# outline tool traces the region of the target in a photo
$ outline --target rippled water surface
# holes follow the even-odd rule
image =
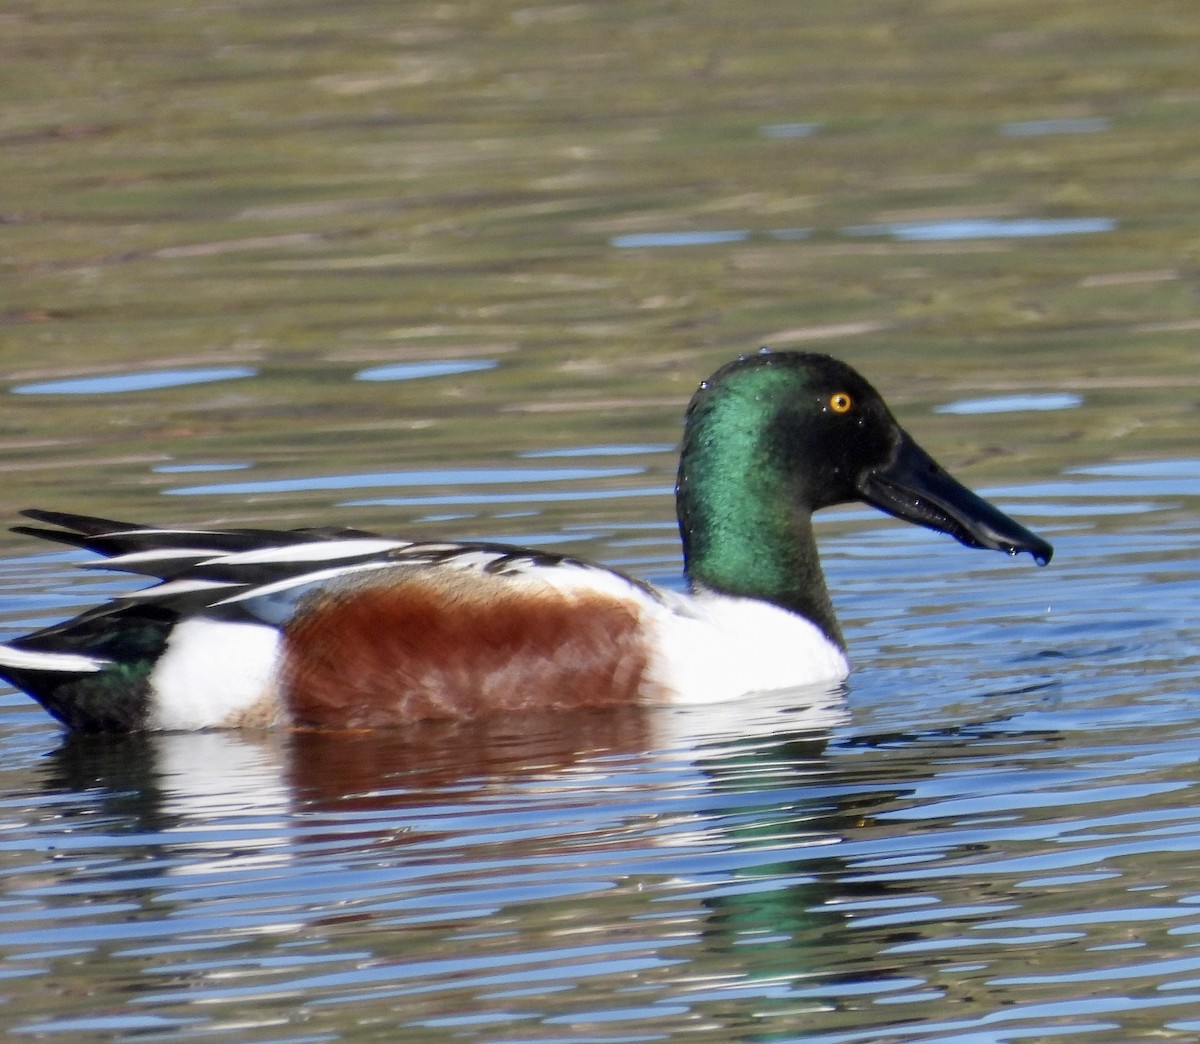
[[[1200,240],[1200,23],[1187,3],[692,4],[109,4],[28,0],[2,14],[0,444],[8,518],[33,505],[165,523],[324,524],[551,545],[675,586],[681,569],[671,501],[680,414],[697,381],[733,355],[764,343],[832,352],[860,367],[939,461],[1056,544],[1049,568],[977,551],[860,509],[828,511],[818,525],[824,560],[856,669],[843,692],[762,697],[735,707],[580,715],[353,736],[222,734],[68,738],[19,692],[0,691],[0,1027],[16,1040],[849,1042],[1200,1039],[1200,687],[1196,684],[1200,468],[1196,448],[1196,245]],[[8,534],[0,538],[0,638],[61,618],[125,588],[122,578],[77,569],[86,556]]]

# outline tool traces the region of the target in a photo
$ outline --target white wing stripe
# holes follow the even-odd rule
[[[212,603],[214,606],[227,605],[270,595],[296,587],[331,579],[361,571],[396,567],[392,562],[368,562],[309,572],[293,577],[240,591],[236,594]]]
[[[207,558],[201,565],[221,564],[230,566],[296,562],[317,562],[373,554],[379,554],[407,546],[407,542],[377,538],[363,539],[323,540],[307,543],[260,548],[248,551],[219,554]]]
[[[213,550],[201,548],[173,547],[131,552],[102,559],[84,564],[90,567],[120,569],[123,565],[163,561],[174,559],[202,559],[211,557]]]
[[[181,579],[168,582],[120,595],[120,601],[156,600],[163,597],[229,588],[241,588],[245,586],[241,583],[195,579]]]
[[[112,661],[75,654],[44,652],[20,649],[0,644],[0,665],[15,669],[52,671],[70,673],[91,673],[100,671]]]

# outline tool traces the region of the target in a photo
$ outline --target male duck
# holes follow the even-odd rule
[[[539,551],[490,543],[414,543],[343,529],[215,531],[160,529],[59,512],[28,511],[27,516],[60,529],[23,526],[16,530],[108,555],[106,567],[158,577],[161,582],[0,646],[0,672],[72,729],[97,731],[269,726],[375,728],[432,718],[469,718],[505,712],[642,702],[724,701],[746,693],[841,680],[848,672],[845,649],[819,563],[810,515],[819,508],[859,500],[977,547],[1031,554],[1040,565],[1049,561],[1053,548],[951,478],[898,426],[878,393],[850,366],[821,354],[764,351],[728,363],[700,385],[686,412],[676,500],[689,594],[664,591],[605,567]]]

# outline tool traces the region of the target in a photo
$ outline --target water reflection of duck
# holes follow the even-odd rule
[[[823,507],[859,500],[972,545],[1050,560],[1052,547],[948,476],[898,425],[877,392],[854,369],[825,355],[766,351],[734,360],[700,385],[687,410],[677,485],[677,503],[689,593],[665,591],[604,567],[539,551],[486,543],[412,543],[344,529],[199,531],[158,529],[58,512],[30,511],[29,517],[61,528],[22,527],[18,530],[108,555],[107,567],[158,577],[162,582],[0,647],[0,672],[73,729],[108,731],[275,725],[370,728],[422,720],[642,702],[717,703],[750,692],[840,681],[848,671],[843,642],[819,564],[810,515]]]

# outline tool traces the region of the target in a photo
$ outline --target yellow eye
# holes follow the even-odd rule
[[[841,414],[847,413],[852,407],[853,401],[849,394],[842,392],[837,392],[830,396],[828,403],[829,407],[836,413]]]

